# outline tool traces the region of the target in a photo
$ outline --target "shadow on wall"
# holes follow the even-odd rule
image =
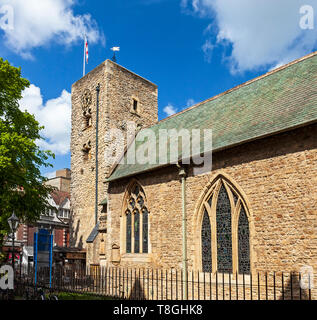
[[[135,300],[145,300],[145,295],[143,289],[141,285],[141,283],[138,277],[136,277],[135,281],[129,296],[128,299]]]
[[[284,283],[284,291],[282,286],[282,291],[280,296],[278,300],[308,300],[310,299],[309,294],[309,290],[307,289],[302,289],[300,285],[300,278],[298,273],[293,272],[291,277],[289,273],[286,280]]]
[[[84,248],[83,247],[83,236],[81,236],[78,240],[78,235],[80,224],[80,220],[77,221],[77,224],[75,228],[74,229],[74,224],[73,215],[72,213],[70,220],[70,246],[72,247],[76,247],[80,249]]]

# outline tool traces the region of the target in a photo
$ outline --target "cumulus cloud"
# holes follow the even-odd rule
[[[300,26],[300,21],[302,17],[300,10],[303,5],[309,5],[314,8],[315,22],[317,11],[317,0],[255,0],[181,0],[181,6],[192,13],[204,18],[208,17],[216,22],[217,30],[216,40],[214,45],[221,45],[229,49],[230,54],[226,57],[229,61],[232,72],[240,72],[262,68],[273,68],[309,53],[316,47],[317,43],[316,24],[314,29],[309,29],[303,30]]]
[[[167,115],[168,116],[175,115],[173,114],[177,113],[177,109],[171,104],[169,103],[163,110]]]
[[[30,87],[24,90],[22,99],[20,101],[20,109],[23,111],[27,110],[29,113],[34,114],[36,119],[41,125],[45,127],[41,133],[45,140],[38,141],[39,146],[44,149],[48,149],[54,152],[55,154],[64,155],[68,153],[70,149],[71,118],[71,94],[64,89],[59,98],[48,100],[44,105],[40,88],[32,84]]]
[[[47,45],[53,41],[59,44],[66,45],[70,45],[83,38],[85,32],[91,44],[100,41],[104,42],[104,36],[99,30],[96,21],[92,19],[91,14],[75,15],[72,8],[75,4],[75,0],[8,0],[0,0],[0,6],[6,4],[12,6],[14,14],[14,24],[12,28],[3,29],[6,46],[15,52],[22,55],[25,58],[32,58],[32,49]]]

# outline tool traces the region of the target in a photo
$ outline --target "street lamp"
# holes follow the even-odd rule
[[[15,233],[17,230],[19,224],[19,220],[15,214],[13,213],[11,217],[8,219],[8,223],[12,232],[12,266],[14,272],[14,247]]]

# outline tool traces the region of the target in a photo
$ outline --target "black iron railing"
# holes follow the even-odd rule
[[[149,300],[182,300],[186,299],[191,300],[311,300],[317,296],[313,285],[313,275],[290,272],[259,272],[251,274],[206,273],[194,271],[189,271],[185,281],[181,270],[172,269],[168,270],[158,269],[108,268],[95,267],[88,269],[69,269],[55,266],[52,271],[51,287],[56,292],[66,292],[87,293],[106,296],[118,299]],[[35,276],[32,269],[22,268],[21,273],[16,275],[15,286],[34,286]],[[50,288],[49,268],[40,268],[37,273],[37,287]]]

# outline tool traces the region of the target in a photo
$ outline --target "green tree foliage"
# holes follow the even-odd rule
[[[49,151],[42,151],[36,143],[42,139],[40,132],[43,129],[31,114],[24,112],[19,109],[19,101],[22,97],[22,91],[30,85],[28,80],[21,78],[21,69],[12,66],[6,61],[0,58],[0,247],[6,234],[8,234],[10,229],[7,220],[14,211],[22,222],[35,222],[48,205],[47,201],[47,197],[52,189],[44,184],[46,178],[41,175],[40,166],[48,167],[53,165],[48,163],[49,158],[55,156]]]

